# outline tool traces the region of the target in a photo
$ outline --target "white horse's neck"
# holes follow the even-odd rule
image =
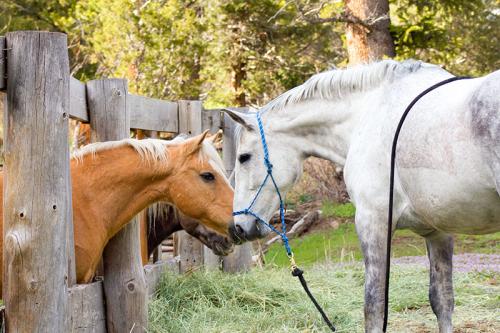
[[[451,75],[437,66],[411,61],[401,63],[389,60],[369,65],[355,67],[350,69],[326,72],[315,75],[305,83],[283,94],[268,104],[269,111],[263,111],[263,119],[270,132],[285,136],[285,139],[306,157],[316,156],[330,160],[341,165],[345,163],[352,137],[360,125],[375,121],[380,122],[391,122],[395,120],[389,113],[402,111],[411,98],[441,77],[446,77]],[[394,91],[399,91],[398,97],[394,98]],[[377,119],[373,118],[373,112],[377,112]]]
[[[335,101],[315,100],[306,101],[288,106],[286,110],[272,111],[264,115],[264,121],[274,135],[284,135],[287,141],[305,157],[313,156],[323,158],[340,165],[344,165],[354,130],[363,114],[371,109],[371,104],[364,102],[374,94],[365,92],[362,99],[358,94],[354,94],[344,99]]]

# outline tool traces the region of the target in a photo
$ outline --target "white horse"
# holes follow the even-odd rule
[[[437,66],[415,61],[386,61],[340,70],[333,70],[315,75],[303,84],[281,95],[260,110],[276,184],[285,194],[301,176],[303,161],[310,156],[322,157],[343,166],[348,193],[356,207],[356,228],[364,256],[365,268],[365,331],[381,333],[383,324],[384,285],[386,257],[387,219],[391,145],[396,127],[405,108],[421,91],[453,75]],[[452,82],[433,90],[416,103],[405,122],[398,143],[395,180],[394,229],[410,229],[425,238],[430,262],[430,303],[438,320],[440,332],[452,332],[453,291],[452,276],[453,233],[476,234],[494,233],[500,229],[500,70],[484,77]],[[262,146],[255,115],[227,111],[241,126],[235,171],[234,211],[248,207],[266,174]],[[270,230],[250,215],[237,215],[233,229],[233,238],[247,240],[264,237]],[[267,182],[252,207],[253,211],[267,222],[277,209],[279,202],[272,182]]]

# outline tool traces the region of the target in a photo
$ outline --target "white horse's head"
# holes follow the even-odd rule
[[[238,145],[235,166],[235,192],[233,210],[239,211],[249,208],[263,220],[268,222],[279,207],[279,197],[271,177],[258,192],[267,176],[267,167],[264,161],[264,150],[255,112],[248,114],[227,110],[228,115],[241,126],[236,133]],[[285,135],[279,131],[279,126],[273,126],[271,122],[264,124],[264,131],[269,153],[269,160],[273,167],[273,176],[284,200],[287,192],[299,178],[302,171],[302,154],[288,142]],[[270,229],[253,216],[248,214],[242,214],[234,217],[234,226],[231,230],[233,239],[237,242],[249,241],[266,236]],[[266,120],[266,113],[261,115]],[[253,206],[249,207],[254,200]]]

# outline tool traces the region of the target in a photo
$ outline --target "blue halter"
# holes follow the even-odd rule
[[[286,227],[284,215],[285,211],[283,199],[272,173],[273,166],[269,159],[269,154],[260,113],[256,112],[256,116],[258,124],[261,141],[264,153],[264,164],[267,170],[267,174],[264,179],[249,206],[242,210],[233,212],[233,216],[242,215],[249,215],[255,217],[259,223],[264,225],[280,236],[282,240],[289,259],[292,271],[292,275],[298,278],[302,285],[306,293],[332,332],[335,332],[335,327],[328,318],[326,314],[314,297],[311,293],[304,278],[302,270],[298,268],[295,262],[292,250],[289,244],[289,240],[286,234]],[[281,231],[280,231],[264,220],[256,213],[251,210],[266,183],[270,179],[271,179],[279,199],[280,205],[280,209]]]
[[[293,257],[293,253],[290,247],[288,237],[286,236],[285,211],[284,203],[280,192],[272,173],[273,166],[269,159],[269,153],[264,131],[261,117],[259,112],[257,111],[256,116],[258,124],[261,141],[264,153],[264,164],[267,170],[267,174],[260,186],[256,194],[248,207],[242,210],[233,212],[233,216],[242,215],[250,215],[257,219],[260,223],[264,225],[281,237],[289,259]],[[262,219],[259,215],[252,211],[252,208],[264,187],[269,179],[271,179],[279,199],[280,205],[281,232],[269,223]]]

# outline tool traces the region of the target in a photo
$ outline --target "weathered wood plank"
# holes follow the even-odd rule
[[[179,125],[178,132],[186,134],[190,136],[194,136],[202,133],[202,106],[201,101],[180,100],[178,103],[178,113]]]
[[[167,132],[178,132],[178,106],[176,102],[173,102],[150,98],[129,94],[127,97],[127,107],[129,108],[131,128]]]
[[[221,115],[221,110],[219,109],[204,109],[202,112],[202,126],[204,130],[207,129],[213,134],[217,132],[218,132],[218,130],[223,128],[222,120]]]
[[[6,78],[5,80],[6,72],[6,53],[7,55],[6,48],[6,42],[5,37],[1,36],[0,37],[0,91],[6,89]]]
[[[71,332],[78,333],[106,333],[106,321],[104,299],[103,284],[101,280],[93,283],[84,285],[76,285],[70,288],[68,296],[69,297]]]
[[[127,92],[127,82],[123,79],[105,79],[89,81],[86,86],[88,107],[90,119],[91,131],[91,142],[100,142],[114,140],[120,140],[129,137],[130,125],[130,118],[127,112],[126,102]]]
[[[224,272],[233,272],[231,273],[246,271],[250,270],[252,263],[252,244],[248,242],[241,245],[235,246],[234,252],[225,257],[222,258],[222,264]],[[236,158],[236,143],[234,140],[234,133],[236,126],[235,122],[226,114],[224,114],[223,158],[223,159],[227,174],[229,175],[233,172]],[[249,108],[233,108],[236,110],[243,112],[247,112]],[[234,182],[234,177],[232,177],[232,181]]]
[[[68,188],[69,174],[68,116],[70,104],[69,93],[70,77],[66,35],[59,33],[37,32],[8,32],[6,39],[9,56],[7,67],[8,78],[5,142],[4,225],[3,299],[6,306],[6,329],[10,332],[67,332],[68,296],[68,277],[67,229],[71,212],[71,194]]]
[[[203,249],[204,251],[203,256],[205,268],[209,270],[220,270],[222,267],[222,257],[215,254],[214,254],[212,250],[206,246],[205,245]]]
[[[145,275],[149,298],[152,298],[154,296],[156,289],[158,285],[161,280],[162,275],[167,271],[175,273],[179,273],[178,263],[173,258],[166,261],[161,261],[156,263],[152,265],[147,265],[144,267]]]
[[[104,289],[106,300],[106,308],[107,328],[109,333],[136,332],[144,332],[147,325],[147,291],[141,259],[139,239],[139,224],[135,217],[132,222],[127,225],[110,240],[103,253],[104,269]],[[117,140],[129,137],[130,129],[130,119],[127,106],[127,81],[122,79],[93,80],[87,83],[87,91],[90,121],[92,130],[91,138],[95,141],[102,141]]]
[[[71,77],[70,82],[70,118],[78,120],[82,122],[89,122],[87,107],[86,92],[86,85],[75,78]]]
[[[180,257],[179,268],[180,272],[182,273],[200,268],[203,264],[204,250],[204,246],[201,242],[184,231],[179,231],[175,238],[176,242],[175,246],[177,247],[176,252]],[[192,136],[202,133],[202,121],[201,114],[202,106],[200,101],[192,101],[183,100],[178,101],[179,109],[179,132]]]

